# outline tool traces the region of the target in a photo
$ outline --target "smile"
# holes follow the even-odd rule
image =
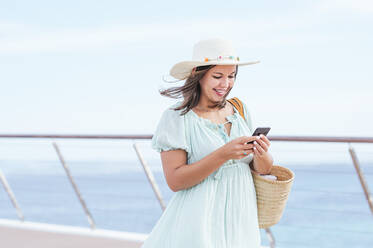
[[[220,90],[214,89],[214,91],[215,91],[217,95],[222,96],[226,93],[226,90]]]

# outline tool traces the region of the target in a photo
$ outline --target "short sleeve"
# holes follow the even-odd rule
[[[244,102],[242,102],[244,111],[245,121],[247,124],[252,134],[254,130],[253,129],[253,125],[251,115],[250,109],[248,109],[248,108]]]
[[[186,136],[185,115],[180,115],[180,111],[175,111],[170,107],[164,111],[158,124],[155,132],[152,139],[152,148],[159,152],[179,149],[183,149],[188,153],[190,153],[190,150],[186,140]]]

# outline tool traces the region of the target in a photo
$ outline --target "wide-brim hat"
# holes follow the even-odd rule
[[[183,61],[176,64],[172,67],[169,74],[175,78],[183,80],[187,78],[191,73],[193,68],[195,67],[207,65],[249,65],[258,63],[261,61],[241,61],[236,52],[231,41],[222,39],[210,39],[206,40],[202,40],[195,44],[193,49],[193,53],[192,60],[188,61]]]

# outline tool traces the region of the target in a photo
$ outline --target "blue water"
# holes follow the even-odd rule
[[[343,164],[322,164],[308,165],[286,164],[296,175],[294,183],[283,217],[280,222],[271,228],[278,247],[373,247],[373,216],[370,211],[359,181],[352,163]],[[134,232],[149,233],[163,212],[145,175],[141,166],[137,161],[126,162],[68,161],[71,172],[90,211],[98,228]],[[27,221],[31,221],[67,225],[89,227],[88,222],[83,210],[63,169],[58,161],[0,161],[0,166],[12,189]],[[0,218],[17,219],[16,212],[3,188],[0,186]],[[168,187],[162,172],[159,168],[153,173],[167,204],[173,193]],[[373,164],[362,164],[368,186],[373,190]],[[268,245],[268,240],[263,229],[261,232],[263,245]],[[150,164],[160,165],[158,161]]]

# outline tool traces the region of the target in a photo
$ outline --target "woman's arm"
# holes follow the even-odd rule
[[[259,159],[254,156],[253,160],[250,163],[250,167],[256,172],[260,174],[269,174],[273,165],[273,158],[271,154],[267,152],[265,156],[265,158]]]
[[[255,140],[258,138],[251,136],[249,137],[243,136],[228,143],[196,162],[191,164],[187,164],[187,153],[182,149],[161,152],[161,156],[162,164],[167,183],[172,191],[176,192],[193,186],[201,182],[229,159],[241,159],[253,152],[253,144],[246,144],[246,142]]]
[[[192,164],[187,164],[187,153],[183,150],[177,150],[162,152],[161,155],[162,163],[167,183],[172,191],[176,192],[183,189],[191,187],[199,183],[221,166],[227,160],[223,157],[218,149],[208,155],[199,161]]]

